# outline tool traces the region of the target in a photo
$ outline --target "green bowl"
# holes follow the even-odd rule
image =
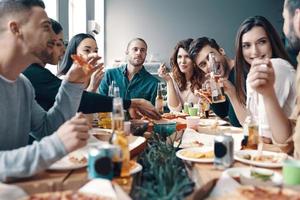
[[[155,122],[154,125],[153,129],[155,133],[157,133],[162,136],[165,137],[169,136],[175,132],[176,130],[176,122],[172,121],[165,121],[163,122]]]

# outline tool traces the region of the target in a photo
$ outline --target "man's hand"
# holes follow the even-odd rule
[[[252,63],[247,79],[247,84],[249,84],[252,89],[259,93],[263,95],[269,95],[271,91],[272,93],[274,90],[275,77],[274,70],[272,64],[269,59],[255,59]]]
[[[81,57],[83,60],[79,62],[74,62],[66,75],[65,79],[70,82],[73,83],[86,83],[90,78],[93,73],[94,72],[98,69],[103,66],[103,63],[100,62],[101,57],[99,57],[97,53],[92,53],[87,56],[81,56]],[[88,69],[86,69],[87,67],[85,66],[88,66]]]
[[[88,140],[89,136],[88,132],[89,128],[88,120],[85,118],[83,114],[79,113],[77,113],[73,118],[67,121],[62,125],[59,128],[56,132],[63,143],[67,152],[71,152],[86,145]]]
[[[129,109],[129,112],[132,118],[140,118],[143,116],[149,117],[149,118],[158,120],[159,119],[161,118],[160,114],[157,111],[153,105],[148,101],[144,99],[131,99],[131,105]]]

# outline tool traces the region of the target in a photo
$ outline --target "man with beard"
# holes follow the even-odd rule
[[[189,54],[192,59],[201,70],[208,75],[211,70],[209,64],[209,53],[214,53],[217,64],[218,64],[221,76],[224,77],[224,86],[226,86],[226,82],[229,81],[234,85],[234,61],[226,56],[225,50],[219,46],[215,40],[211,38],[206,37],[202,37],[194,40],[191,44],[189,50]],[[223,118],[228,116],[231,124],[234,126],[241,126],[237,118],[232,105],[226,96],[226,101],[223,103],[211,104],[212,109],[219,117]]]
[[[279,137],[277,136],[275,143],[283,150],[289,153],[294,149],[294,154],[295,158],[300,159],[300,70],[299,68],[300,62],[300,1],[299,0],[285,0],[283,9],[283,13],[284,23],[283,30],[289,42],[290,47],[299,53],[297,59],[298,63],[297,72],[296,90],[297,94],[297,104],[292,115],[289,119],[286,117],[277,100],[277,98],[272,98],[272,94],[274,91],[273,83],[275,78],[274,71],[270,68],[255,68],[251,69],[248,76],[250,76],[249,81],[252,88],[258,92],[263,96],[266,112],[270,113],[269,118],[270,127],[280,133]]]
[[[152,102],[152,104],[155,105],[155,100],[157,92],[157,85],[159,80],[146,71],[143,65],[147,54],[147,44],[143,39],[139,38],[134,38],[128,43],[126,51],[127,59],[128,63],[120,67],[112,69],[107,70],[103,79],[101,82],[99,89],[100,94],[108,95],[109,84],[110,86],[113,80],[115,81],[117,86],[120,88],[120,95],[123,99],[142,98]]]

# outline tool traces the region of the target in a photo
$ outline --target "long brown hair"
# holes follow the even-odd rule
[[[194,40],[190,38],[188,39],[179,41],[176,45],[170,59],[170,64],[172,68],[173,76],[175,80],[175,81],[178,85],[180,91],[183,91],[187,89],[187,81],[185,76],[184,73],[181,72],[177,62],[177,57],[179,49],[181,48],[188,52],[190,44]],[[201,85],[204,79],[204,73],[197,67],[196,66],[192,59],[191,58],[193,65],[193,74],[190,81],[191,81],[191,86],[190,88],[193,93],[195,89],[200,89],[201,87]]]
[[[255,17],[250,17],[245,20],[240,26],[237,33],[235,43],[236,56],[235,61],[235,85],[237,96],[239,102],[245,105],[246,99],[246,89],[245,80],[248,73],[250,69],[250,65],[245,61],[242,50],[242,39],[243,35],[249,31],[254,27],[258,26],[264,29],[270,42],[272,50],[272,58],[281,58],[286,60],[290,62],[289,57],[279,36],[272,24],[264,17],[260,16],[253,16]]]

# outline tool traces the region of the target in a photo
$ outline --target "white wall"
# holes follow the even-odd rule
[[[128,41],[135,37],[143,37],[149,45],[148,54],[158,54],[162,61],[169,63],[169,57],[177,41],[190,37],[194,38],[198,37],[207,36],[215,38],[221,46],[223,46],[230,56],[234,56],[234,40],[237,29],[240,23],[249,16],[256,15],[262,15],[269,19],[278,31],[282,32],[282,22],[281,11],[284,0],[190,0],[107,0],[105,3],[105,49],[106,55],[105,59],[107,64],[111,64],[111,61],[116,58],[122,58]]]

